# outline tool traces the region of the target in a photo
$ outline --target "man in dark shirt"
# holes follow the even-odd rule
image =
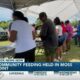
[[[58,44],[58,40],[55,27],[53,23],[49,18],[48,20],[46,13],[44,12],[40,13],[39,16],[40,20],[44,23],[43,24],[41,28],[41,31],[40,36],[42,40],[44,49],[45,50],[46,60],[47,61],[51,62],[54,61],[54,57],[56,52],[56,49]]]

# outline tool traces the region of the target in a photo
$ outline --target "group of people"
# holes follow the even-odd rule
[[[58,18],[60,17],[56,17],[53,22],[52,20],[51,22],[50,18],[49,20],[46,13],[44,12],[40,13],[39,16],[40,20],[44,23],[43,24],[41,28],[41,31],[40,36],[43,43],[44,48],[46,57],[46,61],[52,62],[53,61],[58,61],[62,60],[62,53],[64,53],[70,50],[70,43],[72,39],[73,35],[73,29],[71,24],[69,20],[68,20],[64,22],[63,22]]]
[[[54,25],[55,23],[56,30],[58,37],[58,47],[56,51],[57,51],[57,60],[62,60],[62,52],[64,54],[68,53],[69,49],[70,51],[70,46],[73,35],[73,28],[69,20],[68,20],[64,22],[63,21],[61,22],[59,18],[60,17],[56,17],[54,20]]]
[[[61,21],[59,17],[56,17],[53,21],[48,18],[46,13],[45,12],[41,12],[39,15],[39,18],[42,23],[40,26],[41,26],[41,28],[39,36],[40,37],[43,44],[44,52],[45,50],[44,56],[45,54],[45,60],[48,62],[58,61],[62,60],[62,53],[64,53],[70,50],[70,43],[72,39],[73,35],[73,28],[69,20],[65,21],[66,22]],[[28,19],[26,18],[22,12],[18,11],[14,11],[13,16],[13,22],[11,23],[9,32],[10,34],[9,39],[10,41],[15,43],[16,44],[15,51],[15,57],[13,58],[24,58],[25,60],[25,62],[34,62],[35,60],[35,54],[36,44],[35,40],[36,36],[35,25],[31,25],[28,23]],[[78,36],[77,34],[76,36]]]

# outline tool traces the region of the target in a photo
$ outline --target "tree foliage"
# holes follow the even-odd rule
[[[75,20],[71,22],[74,27],[77,27],[78,23],[78,22],[79,21]]]
[[[0,27],[4,28],[2,29],[7,29],[8,28],[11,21],[1,21],[0,23]]]

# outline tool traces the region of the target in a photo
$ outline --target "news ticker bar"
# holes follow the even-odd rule
[[[18,62],[0,62],[0,71],[80,71],[80,63],[64,62],[49,62],[51,63],[43,62],[36,62],[32,63]]]
[[[61,71],[57,72],[51,71],[34,71],[30,72],[26,71],[6,71],[8,72],[4,71],[1,71],[0,74],[0,80],[17,80],[15,79],[20,80],[80,80],[80,72],[78,71]]]

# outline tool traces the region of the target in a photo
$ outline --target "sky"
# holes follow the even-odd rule
[[[12,18],[12,10],[5,8],[0,7],[0,21],[4,21],[5,19],[5,21],[13,19]]]
[[[12,15],[13,11],[9,9],[0,7],[0,21],[5,21],[12,20]],[[25,16],[28,17],[29,20],[31,24],[35,23],[36,19],[35,17],[29,16]]]

